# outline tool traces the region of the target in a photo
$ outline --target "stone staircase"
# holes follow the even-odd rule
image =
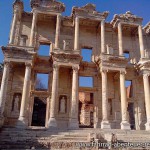
[[[58,149],[65,150],[93,150],[104,149],[108,149],[108,148],[101,148],[97,146],[98,145],[94,146],[91,144],[95,142],[104,143],[106,144],[112,141],[112,132],[117,138],[117,142],[114,144],[119,144],[117,146],[115,145],[115,150],[120,150],[124,149],[119,145],[121,143],[127,144],[124,142],[127,142],[139,144],[139,146],[125,148],[126,150],[130,150],[134,149],[136,150],[141,149],[146,150],[144,149],[150,150],[150,132],[146,131],[132,131],[134,130],[128,131],[113,129],[113,130],[91,129],[69,130],[62,131],[58,130],[59,131],[53,130],[50,131],[44,128],[31,127],[27,129],[19,129],[11,127],[3,127],[0,131],[0,150],[3,149],[16,149],[14,150],[21,149],[45,149],[60,150]],[[149,143],[149,145],[147,144],[147,148],[145,147],[141,148],[146,143]],[[109,148],[110,149],[114,149],[114,148]]]

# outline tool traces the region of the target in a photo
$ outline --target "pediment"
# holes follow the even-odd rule
[[[87,10],[85,11],[91,12],[96,11],[96,6],[93,4],[89,3],[84,6],[80,8]]]
[[[114,15],[113,20],[111,22],[112,25],[114,26],[118,24],[118,22],[121,22],[127,24],[132,24],[141,25],[143,20],[144,19],[135,15],[129,11],[128,11],[124,14]]]
[[[49,11],[60,12],[60,13],[65,11],[65,7],[64,3],[59,2],[55,0],[31,0],[30,3],[32,8],[36,7],[37,9],[37,7],[44,10]]]
[[[96,11],[96,5],[94,4],[89,3],[84,6],[80,7],[73,7],[72,10],[72,15],[73,15],[77,16],[75,15],[81,16],[86,18],[95,17],[101,19],[106,19],[107,15],[108,17],[109,12],[105,11],[107,12],[100,12]]]

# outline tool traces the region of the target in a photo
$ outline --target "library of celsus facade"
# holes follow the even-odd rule
[[[79,7],[73,7],[70,16],[62,16],[65,9],[65,5],[55,0],[30,0],[32,12],[25,12],[22,0],[16,0],[13,4],[13,17],[10,31],[10,35],[8,45],[2,47],[4,58],[4,64],[0,95],[0,126],[7,125],[15,126],[21,128],[25,128],[31,126],[44,126],[49,129],[53,128],[66,129],[90,128],[113,129],[123,129],[150,130],[150,82],[149,78],[150,74],[150,22],[144,28],[142,25],[143,18],[137,16],[128,11],[124,14],[119,14],[114,16],[111,22],[106,22],[109,12],[98,12],[94,4],[89,4]],[[90,86],[85,86],[79,82],[91,81]],[[39,75],[44,76],[44,86],[40,83],[42,79],[38,79]],[[47,54],[43,51],[49,50]]]

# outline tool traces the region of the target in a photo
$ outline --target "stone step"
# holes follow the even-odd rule
[[[6,128],[6,127],[0,130],[0,149],[29,149],[34,146],[39,149],[45,148],[49,148],[51,143],[61,146],[65,143],[69,143],[68,142],[72,143],[81,142],[86,143],[88,139],[89,134],[99,134],[104,138],[106,134],[111,135],[111,133],[116,133],[117,139],[121,142],[143,142],[141,143],[149,142],[150,144],[150,132],[146,131],[133,131],[117,130],[119,129],[113,130],[91,129],[68,130],[62,131],[63,130],[55,131],[51,131],[47,130],[44,128],[35,128],[35,127],[28,129],[25,130],[13,128]],[[103,138],[99,141],[104,141],[104,139]],[[70,149],[74,149],[72,148],[70,147]]]

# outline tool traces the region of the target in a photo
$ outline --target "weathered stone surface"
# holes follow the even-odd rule
[[[0,128],[4,125],[10,126],[17,126],[24,132],[23,128],[27,128],[30,126],[42,126],[49,129],[48,132],[60,130],[75,129],[89,127],[100,128],[109,130],[112,129],[123,129],[116,132],[123,132],[123,135],[131,129],[142,130],[150,130],[150,75],[150,27],[149,23],[143,28],[141,27],[143,18],[137,16],[128,11],[125,14],[115,15],[112,21],[106,23],[105,21],[109,13],[97,11],[95,4],[90,4],[80,7],[73,7],[71,16],[64,17],[61,13],[65,11],[65,5],[55,0],[31,0],[32,12],[24,12],[23,7],[23,2],[18,0],[12,5],[14,10],[9,43],[8,45],[2,48],[4,56],[4,62],[3,75],[1,83],[0,100]],[[21,136],[18,130],[13,134],[1,142],[6,149],[4,141],[10,143],[9,139],[16,135],[11,146],[15,147],[14,143],[25,140],[30,141],[39,136],[39,147],[45,147],[49,148],[51,144],[47,136],[25,134],[23,138],[17,138]],[[48,74],[47,88],[43,89],[42,88],[36,89],[36,80],[39,73]],[[79,76],[90,77],[94,78],[92,87],[80,87],[79,80]],[[82,49],[92,50],[91,61],[83,61]],[[63,137],[60,141],[61,148],[65,147],[64,141],[67,141],[66,147],[72,147],[68,141],[72,139],[77,142],[80,139],[69,137],[69,139]],[[48,54],[44,56],[40,56],[41,45],[49,45]],[[132,81],[132,86],[126,88],[125,81],[128,80]],[[53,144],[54,148],[57,145],[56,138]],[[30,143],[32,147],[25,147],[34,149],[34,144]],[[125,53],[130,55],[126,59]],[[81,137],[80,133],[77,137]]]

